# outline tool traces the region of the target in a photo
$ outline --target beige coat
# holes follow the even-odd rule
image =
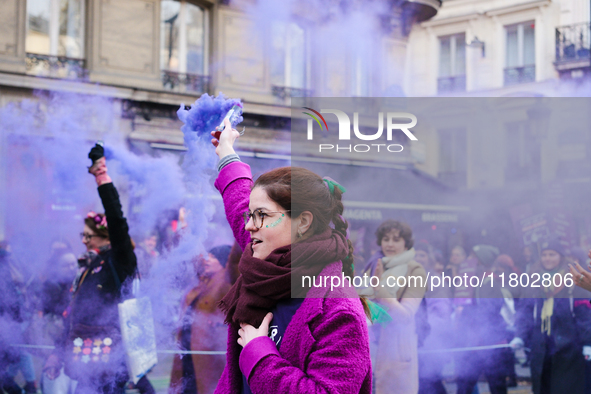
[[[375,394],[391,393],[400,394],[418,394],[418,341],[415,324],[415,315],[426,292],[426,272],[422,266],[414,260],[414,248],[396,256],[381,259],[385,270],[380,279],[380,284],[373,294],[388,311],[394,321],[385,325],[381,324],[374,326],[378,331],[378,341],[373,364],[375,376]],[[399,276],[406,276],[406,286],[400,287],[392,287],[393,279]],[[405,284],[401,278],[400,284]]]
[[[239,274],[237,267],[241,254],[240,248],[234,243],[226,268],[214,274],[211,278],[203,279],[198,286],[188,292],[181,306],[182,317],[188,308],[192,308],[194,320],[191,331],[191,350],[214,351],[226,351],[227,342],[227,326],[224,322],[224,315],[218,308],[218,303],[227,293]],[[192,359],[194,368],[198,394],[212,394],[225,367],[226,359],[225,355],[202,355],[192,354]],[[182,360],[179,355],[175,355],[171,375],[171,381],[168,394],[178,394],[182,378]],[[179,335],[176,340],[181,340]]]

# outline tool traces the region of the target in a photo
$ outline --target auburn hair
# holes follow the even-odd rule
[[[350,252],[343,262],[343,274],[352,280],[354,275],[354,253],[353,243],[347,238],[348,221],[342,216],[344,209],[341,190],[336,186],[333,194],[331,192],[322,178],[310,170],[300,167],[280,167],[262,174],[254,183],[252,188],[260,187],[265,190],[269,198],[286,210],[289,217],[298,217],[302,212],[307,211],[311,212],[313,216],[312,224],[310,230],[315,234],[323,232],[333,224],[335,230],[341,233],[347,240]],[[369,309],[365,300],[361,298],[365,313],[369,316]]]
[[[382,241],[385,236],[393,230],[398,230],[398,237],[403,238],[405,242],[405,248],[410,250],[414,245],[412,230],[410,226],[404,222],[399,221],[391,219],[389,219],[380,224],[380,225],[376,231],[376,241],[377,245],[381,247]]]

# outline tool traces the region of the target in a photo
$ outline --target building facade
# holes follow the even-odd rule
[[[590,17],[591,13],[589,1],[583,0],[528,1],[524,0],[446,0],[436,17],[413,27],[409,40],[408,65],[404,87],[409,96],[469,96],[473,97],[532,96],[563,97],[580,95],[588,91],[588,85],[583,84],[589,74]]]
[[[591,13],[589,0],[522,1],[486,0],[446,0],[443,4],[437,16],[413,27],[409,40],[404,87],[409,96],[422,97],[588,97],[591,91],[590,22]],[[482,125],[474,124],[472,128],[460,127],[451,118],[461,116],[461,110],[450,117],[450,122],[428,133],[426,151],[430,152],[418,167],[452,186],[467,189],[498,188],[514,182],[548,182],[558,178],[584,178],[589,158],[589,142],[584,130],[562,130],[548,125],[549,113],[541,103],[526,109],[519,104],[505,110],[515,112],[512,124],[500,125],[500,132],[481,133]],[[515,141],[507,150],[507,141]],[[491,152],[499,153],[487,159]],[[481,163],[489,163],[487,170]]]
[[[590,245],[589,207],[584,198],[591,187],[591,135],[588,130],[591,119],[587,110],[591,91],[590,70],[590,2],[586,0],[446,0],[434,18],[414,26],[409,38],[404,88],[409,96],[443,98],[440,102],[454,105],[441,105],[438,124],[424,131],[423,159],[415,163],[416,167],[456,189],[462,190],[472,203],[472,226],[462,232],[476,243],[513,244],[515,248],[536,242],[531,235],[537,227],[541,233],[559,235],[567,247],[575,245]],[[487,110],[475,121],[467,121],[477,103]]]
[[[240,142],[241,155],[257,169],[290,162],[290,101],[292,96],[363,96],[402,95],[403,68],[409,32],[414,24],[433,18],[440,6],[440,0],[379,1],[370,8],[364,1],[318,1],[186,0],[1,0],[0,8],[0,107],[25,99],[38,100],[38,92],[66,92],[111,98],[117,114],[116,127],[133,148],[145,153],[156,154],[160,150],[184,151],[181,123],[175,114],[181,103],[190,104],[204,93],[240,98],[244,104],[244,124],[249,130]],[[9,171],[7,133],[3,133],[0,142],[0,189],[8,188]],[[0,209],[0,239],[4,237],[6,204],[4,200]],[[399,159],[406,164],[413,163],[409,155]],[[95,134],[98,140],[104,131],[98,127]]]

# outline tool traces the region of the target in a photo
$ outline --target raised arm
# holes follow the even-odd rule
[[[250,241],[250,234],[245,228],[243,214],[249,210],[249,205],[250,193],[252,185],[252,177],[250,168],[247,164],[243,163],[233,149],[233,145],[236,139],[239,135],[238,131],[232,128],[229,120],[226,120],[226,127],[223,133],[219,132],[212,132],[212,143],[216,148],[216,153],[221,158],[218,166],[219,174],[215,182],[215,186],[221,193],[223,199],[227,219],[232,229],[235,238],[237,242],[243,250]]]
[[[137,266],[137,262],[130,236],[128,224],[126,218],[124,217],[118,193],[109,176],[107,170],[103,147],[97,144],[92,149],[88,157],[95,163],[88,171],[95,176],[98,186],[98,190],[105,212],[110,241],[114,259],[114,267],[122,282],[125,278],[134,274]]]

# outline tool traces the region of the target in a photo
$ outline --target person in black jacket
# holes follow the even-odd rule
[[[484,283],[480,286],[473,288],[473,298],[465,300],[464,304],[456,309],[456,321],[458,342],[457,347],[475,347],[506,344],[506,338],[505,323],[501,314],[501,310],[504,304],[504,298],[499,286],[492,286],[491,281],[495,273],[494,263],[499,254],[498,248],[488,245],[475,245],[472,250],[466,262],[474,261],[469,264],[475,266],[474,275],[480,278],[484,277]],[[455,365],[457,377],[457,394],[471,394],[477,384],[480,375],[484,374],[487,379],[491,394],[504,394],[508,393],[504,367],[501,363],[503,359],[503,349],[490,349],[473,351],[457,352],[455,358]]]
[[[118,304],[121,300],[122,291],[129,287],[137,269],[137,264],[132,241],[129,235],[127,221],[123,214],[118,193],[107,172],[103,146],[96,144],[89,153],[89,158],[94,162],[88,171],[95,176],[99,194],[105,211],[105,215],[90,212],[84,220],[84,231],[81,235],[87,251],[79,260],[80,269],[72,287],[72,298],[68,307],[64,313],[66,317],[66,332],[56,345],[57,351],[48,359],[45,369],[50,376],[57,377],[63,362],[67,376],[78,381],[76,394],[99,393],[109,394],[123,393],[128,377],[118,318]]]
[[[531,350],[531,369],[532,387],[534,394],[556,394],[560,393],[583,394],[587,392],[585,388],[585,359],[591,356],[591,311],[589,303],[590,294],[566,281],[569,261],[565,256],[565,251],[559,240],[553,239],[542,243],[540,261],[532,266],[532,274],[539,274],[543,279],[537,282],[540,287],[524,287],[524,299],[520,300],[520,306],[517,310],[516,321],[516,336],[511,342],[512,347],[517,348],[528,346]]]
[[[0,244],[0,358],[0,393],[4,391],[9,394],[22,394],[21,389],[7,371],[8,366],[13,363],[18,362],[20,356],[17,348],[9,345],[21,342],[23,338],[15,337],[15,334],[20,332],[19,326],[22,321],[22,300],[16,285],[13,281],[9,266],[10,255],[7,246],[4,242]]]

